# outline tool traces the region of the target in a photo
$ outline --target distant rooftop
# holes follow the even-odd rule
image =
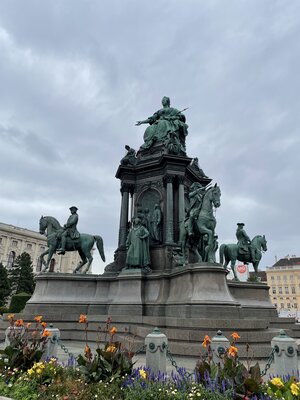
[[[291,256],[287,256],[277,261],[272,267],[271,267],[267,269],[273,268],[275,269],[279,267],[292,267],[296,266],[300,267],[300,257],[296,257],[295,255]]]

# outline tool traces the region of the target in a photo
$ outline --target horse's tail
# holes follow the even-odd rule
[[[219,249],[219,255],[220,261],[219,259],[220,264],[223,264],[224,262],[224,253],[226,245],[227,244],[222,244]]]
[[[105,257],[103,244],[103,240],[101,236],[94,236],[94,238],[96,242],[99,253],[103,261],[105,262]]]

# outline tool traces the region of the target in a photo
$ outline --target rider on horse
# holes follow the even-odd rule
[[[251,260],[255,261],[255,250],[251,244],[251,241],[249,237],[243,228],[245,224],[243,223],[237,223],[238,229],[237,227],[236,236],[238,241],[237,245],[241,254],[246,254],[250,251]]]
[[[65,224],[63,228],[63,232],[61,235],[61,248],[56,250],[60,253],[57,254],[65,254],[66,241],[68,236],[73,240],[79,238],[80,236],[79,232],[77,230],[78,216],[77,212],[78,208],[74,206],[73,206],[71,207],[70,208],[71,214],[68,219],[66,224]]]
[[[201,209],[202,203],[206,188],[202,186],[200,182],[196,182],[191,185],[189,195],[190,203],[190,207],[187,214],[188,217],[187,226],[188,235],[191,236],[194,234],[194,223],[195,221],[198,217]]]

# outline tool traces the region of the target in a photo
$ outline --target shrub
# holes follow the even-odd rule
[[[31,295],[27,293],[19,293],[17,294],[12,296],[11,303],[10,302],[9,312],[12,313],[17,313],[21,312],[24,308],[27,302],[31,297]]]

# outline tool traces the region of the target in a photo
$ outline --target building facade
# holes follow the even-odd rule
[[[46,237],[41,235],[37,232],[11,225],[0,223],[0,262],[9,270],[12,266],[17,256],[24,252],[30,254],[32,261],[34,274],[41,270],[40,255],[47,249],[47,241]],[[73,271],[80,259],[78,253],[79,252],[68,252],[63,256],[54,254],[50,264],[50,271],[55,272],[68,273]]]
[[[282,315],[300,317],[300,257],[293,256],[291,257],[288,256],[276,262],[273,266],[266,269],[267,278],[267,282],[270,287],[270,297],[273,304],[277,309],[278,312]]]

